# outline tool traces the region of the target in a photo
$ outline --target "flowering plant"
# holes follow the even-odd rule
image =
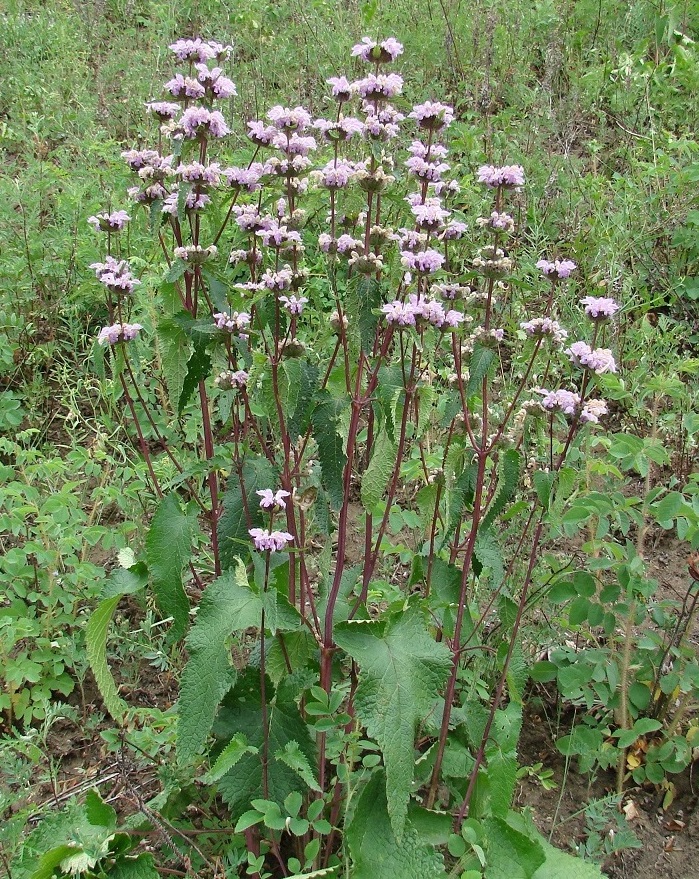
[[[316,120],[304,107],[276,106],[244,127],[251,146],[228,165],[223,147],[233,125],[215,105],[237,92],[222,70],[231,48],[199,39],[179,40],[170,47],[184,68],[163,86],[169,100],[146,105],[158,123],[158,148],[123,153],[139,181],[128,193],[147,212],[164,256],[156,336],[171,417],[192,420],[202,441],[176,448],[147,407],[136,352],[153,337],[151,326],[125,322],[140,314],[132,271],[115,234],[124,212],[90,219],[107,236],[107,258],[93,267],[105,292],[110,321],[97,340],[109,348],[159,503],[145,544],[148,577],[162,612],[172,618],[171,640],[184,639],[188,654],[178,705],[178,759],[196,773],[206,749],[213,768],[206,775],[228,806],[249,875],[332,872],[345,859],[359,876],[370,875],[380,830],[387,876],[444,875],[443,852],[418,835],[419,816],[448,809],[444,842],[471,817],[495,840],[508,819],[516,775],[498,763],[498,752],[512,765],[522,716],[522,634],[542,539],[566,500],[565,462],[607,409],[595,392],[597,375],[617,369],[611,351],[597,346],[617,305],[584,299],[592,339],[561,348],[572,333],[558,322],[563,286],[577,267],[571,260],[539,260],[542,293],[526,300],[514,279],[514,199],[521,199],[526,176],[522,165],[484,165],[466,178],[451,177],[447,136],[455,110],[431,99],[404,113],[391,103],[403,93],[403,78],[385,68],[404,53],[399,41],[364,39],[351,54],[372,69],[359,79],[331,78],[334,117]],[[482,193],[484,209],[471,233],[457,201],[463,185]],[[97,672],[110,712],[121,717],[125,709],[101,664]],[[248,644],[245,669],[230,665],[229,638]],[[537,838],[510,827],[520,845],[533,847],[539,865],[547,853]],[[190,623],[192,594],[202,593],[195,621]],[[483,679],[477,697],[468,683],[469,673]],[[190,555],[194,534],[209,552]],[[165,452],[157,459],[145,428]],[[510,621],[492,636],[497,618]]]

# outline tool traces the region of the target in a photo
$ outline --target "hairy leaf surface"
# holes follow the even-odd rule
[[[196,622],[186,640],[190,656],[182,676],[179,704],[177,748],[180,761],[188,761],[195,757],[203,746],[210,731],[221,699],[235,682],[236,673],[231,665],[228,639],[232,633],[259,626],[261,620],[262,604],[258,596],[249,589],[244,564],[238,561],[236,570],[227,571],[210,585],[203,594]]]
[[[414,769],[414,738],[417,725],[428,714],[449,672],[451,661],[448,648],[431,637],[420,614],[414,610],[409,611],[385,624],[376,622],[340,624],[336,630],[335,640],[358,664],[360,672],[355,704],[357,715],[365,726],[369,736],[377,741],[383,753],[386,770],[386,789],[388,808],[394,832],[400,837],[404,828]]]

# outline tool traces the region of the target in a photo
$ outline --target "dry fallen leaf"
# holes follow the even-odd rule
[[[628,822],[631,822],[639,818],[640,814],[634,801],[630,799],[623,807],[623,811],[625,815]]]

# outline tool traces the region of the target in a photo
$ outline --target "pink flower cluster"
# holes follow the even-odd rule
[[[98,335],[98,344],[103,346],[106,345],[112,346],[121,341],[130,341],[136,338],[142,328],[141,324],[115,323],[114,325],[108,326],[101,329]]]
[[[585,311],[588,316],[595,321],[599,321],[611,318],[619,311],[620,307],[618,303],[613,299],[608,297],[597,297],[587,296],[580,300],[580,303],[585,306]]]
[[[408,301],[404,302],[397,300],[383,305],[381,309],[385,316],[387,323],[399,326],[415,326],[418,317],[438,328],[448,327],[455,330],[465,319],[463,314],[454,310],[446,311],[440,301],[427,298],[421,295],[410,294]]]
[[[87,221],[97,231],[117,232],[123,230],[131,218],[126,211],[121,210],[110,213],[100,213],[95,216],[89,217]]]
[[[253,528],[248,531],[253,540],[255,547],[258,551],[265,551],[276,552],[283,551],[289,542],[293,541],[293,535],[284,531],[273,531],[270,533],[268,529]]]
[[[405,269],[416,271],[421,274],[430,274],[440,270],[445,260],[445,256],[438,251],[433,249],[429,249],[421,251],[411,251],[407,250],[401,252],[401,263]]]
[[[536,263],[536,267],[541,270],[542,274],[551,280],[567,279],[577,267],[576,263],[569,259],[549,261],[545,259],[541,259]]]
[[[404,52],[404,46],[393,37],[390,37],[378,43],[368,37],[363,37],[360,43],[353,46],[351,53],[352,57],[357,57],[364,61],[379,64],[392,62]]]
[[[478,182],[482,183],[491,188],[512,188],[524,185],[525,180],[523,167],[519,165],[510,165],[498,167],[491,165],[485,165],[478,168],[477,175]]]
[[[544,337],[549,337],[555,342],[560,344],[565,341],[568,335],[567,331],[561,327],[558,322],[548,317],[542,318],[535,318],[529,321],[520,323],[520,328],[525,331],[528,335],[535,338]]]
[[[230,314],[226,312],[220,312],[213,315],[216,327],[219,329],[234,333],[243,331],[249,326],[251,318],[249,314],[245,312],[239,312],[235,311]]]
[[[449,126],[454,121],[454,112],[452,107],[438,102],[427,101],[422,104],[414,106],[412,112],[408,114],[408,117],[416,120],[421,128],[432,131],[436,131]]]
[[[94,263],[89,266],[94,270],[98,280],[107,287],[110,291],[122,294],[132,294],[136,286],[140,285],[140,281],[132,276],[128,262],[124,260],[120,261],[111,256],[107,256],[104,263]]]
[[[602,348],[592,349],[585,341],[579,341],[572,344],[565,352],[569,357],[572,363],[577,366],[586,368],[598,374],[611,373],[616,373],[617,369],[614,357],[610,349]]]
[[[225,46],[217,42],[211,41],[207,42],[198,37],[194,39],[179,39],[168,47],[175,54],[178,60],[192,62],[203,62],[214,59],[220,60],[228,57],[232,49],[232,46]]]

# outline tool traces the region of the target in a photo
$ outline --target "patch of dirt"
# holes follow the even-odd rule
[[[629,815],[628,826],[642,843],[640,848],[623,850],[607,858],[602,869],[610,879],[697,879],[699,875],[699,768],[695,765],[679,775],[670,776],[675,788],[675,798],[665,811],[662,807],[663,794],[653,786],[647,788],[627,787],[622,802]],[[589,803],[613,795],[615,790],[614,772],[600,773],[591,783],[587,777],[578,773],[574,764],[570,765],[566,774],[566,760],[555,747],[549,722],[543,713],[530,709],[525,714],[519,752],[520,764],[528,767],[542,762],[544,769],[552,770],[557,789],[545,790],[537,779],[527,778],[521,782],[516,800],[516,806],[530,808],[539,830],[559,848],[574,852],[585,843],[588,834],[584,810]],[[615,830],[617,824],[610,810],[610,821],[602,830],[603,835]]]

